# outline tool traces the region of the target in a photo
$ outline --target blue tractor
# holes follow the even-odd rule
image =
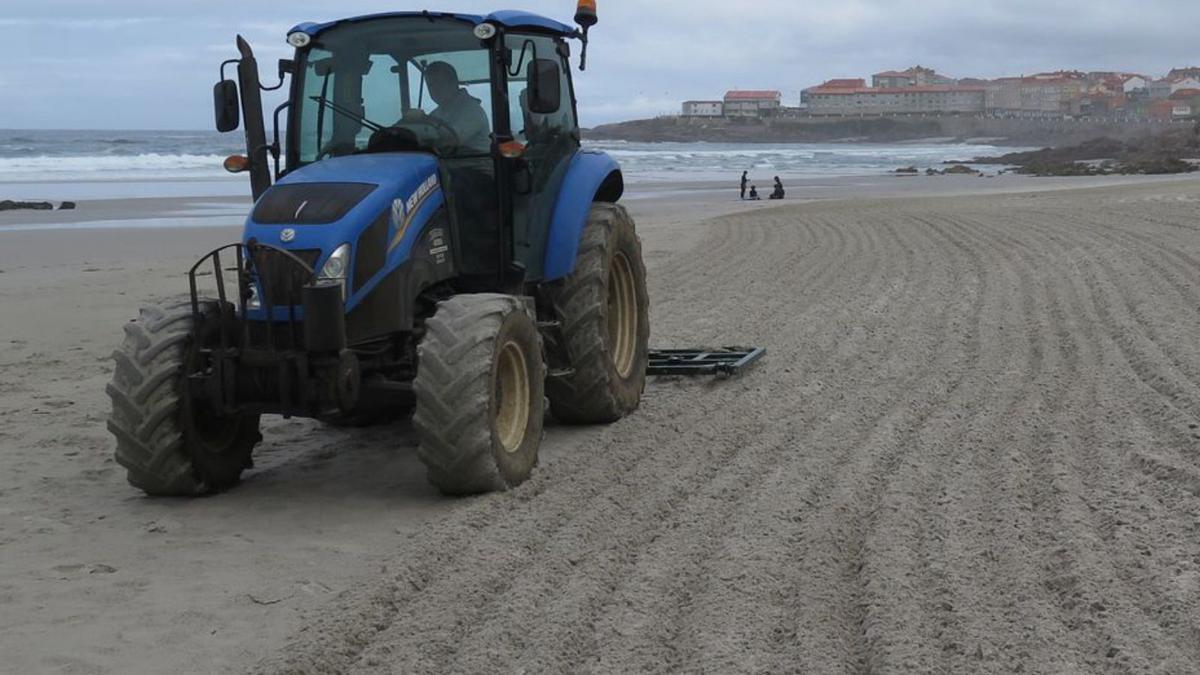
[[[114,402],[109,427],[117,439],[116,456],[134,486],[153,495],[192,495],[231,488],[251,463],[262,414],[315,418],[333,424],[357,424],[411,413],[431,483],[448,495],[507,489],[527,480],[537,461],[547,403],[556,418],[569,424],[612,423],[638,408],[647,372],[648,302],[640,244],[632,220],[620,204],[624,178],[615,160],[581,147],[570,59],[573,41],[582,42],[580,69],[586,65],[587,29],[596,23],[595,0],[580,0],[575,27],[523,11],[499,11],[486,16],[427,11],[397,12],[298,25],[286,35],[295,57],[279,62],[279,86],[263,87],[251,47],[239,37],[240,58],[225,62],[214,94],[218,130],[244,129],[248,154],[227,159],[226,169],[248,172],[255,202],[240,242],[209,253],[190,270],[191,297],[144,310],[127,328],[108,392]],[[287,100],[275,110],[273,138],[268,141],[260,93],[286,86]],[[224,77],[227,66],[236,66],[237,81]]]

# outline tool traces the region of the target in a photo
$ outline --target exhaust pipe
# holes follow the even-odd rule
[[[238,76],[241,102],[252,192],[255,202],[271,185],[271,177],[268,160],[268,152],[262,106],[261,89],[257,63],[249,43],[239,34],[236,41],[241,57],[238,67]]]

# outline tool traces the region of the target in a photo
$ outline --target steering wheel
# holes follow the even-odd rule
[[[426,114],[418,117],[406,118],[402,120],[401,125],[422,124],[431,127],[437,131],[440,138],[447,138],[452,149],[456,150],[461,145],[461,141],[455,129],[443,120]]]

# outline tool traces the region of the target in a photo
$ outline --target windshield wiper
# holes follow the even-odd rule
[[[328,107],[336,112],[344,115],[358,122],[363,126],[374,132],[382,131],[385,127],[366,118],[344,107],[334,103],[323,96],[311,96],[310,99],[323,106]]]

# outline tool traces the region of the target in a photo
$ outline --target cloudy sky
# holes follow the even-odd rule
[[[800,90],[831,77],[867,77],[871,72],[923,64],[953,76],[995,77],[1055,69],[1124,70],[1160,75],[1173,66],[1200,64],[1200,3],[1193,0],[764,0],[753,2],[702,0],[599,0],[600,24],[594,29],[589,70],[577,81],[584,125],[675,112],[683,99],[719,97],[727,88],[783,90],[787,104],[797,105]],[[297,22],[400,9],[421,9],[478,12],[517,6],[568,21],[573,14],[574,0],[427,1],[407,7],[402,0],[3,0],[0,25],[6,47],[0,63],[0,128],[203,129],[211,124],[211,90],[220,60],[235,55],[232,38],[239,31],[252,41],[265,65],[290,54],[283,36]]]

